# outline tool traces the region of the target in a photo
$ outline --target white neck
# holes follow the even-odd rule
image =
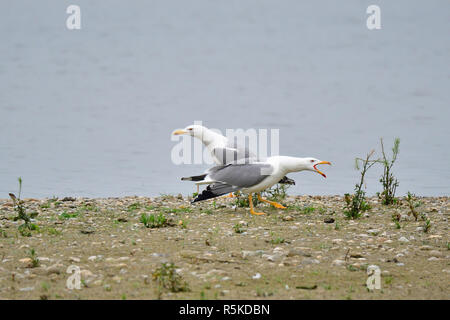
[[[205,128],[202,131],[202,136],[200,137],[196,137],[198,138],[207,146],[209,146],[211,144],[215,145],[218,144],[225,144],[226,139],[227,138],[209,129]]]
[[[273,161],[277,162],[280,169],[281,170],[286,174],[292,172],[297,172],[305,170],[310,170],[310,166],[308,160],[305,158],[292,157],[284,156],[277,156],[275,157],[271,157],[272,161]]]

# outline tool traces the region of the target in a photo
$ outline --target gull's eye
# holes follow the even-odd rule
[[[192,131],[194,129],[192,128],[188,128],[189,131]]]
[[[314,160],[310,160],[311,163],[314,163],[316,161]]]

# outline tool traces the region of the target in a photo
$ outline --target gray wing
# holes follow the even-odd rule
[[[256,185],[264,180],[268,176],[273,172],[273,168],[270,164],[264,163],[251,163],[249,164],[232,164],[224,166],[215,167],[211,169],[208,175],[211,179],[217,182],[221,182],[232,186],[236,186],[240,188],[244,188],[249,187]]]

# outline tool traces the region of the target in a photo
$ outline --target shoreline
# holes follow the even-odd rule
[[[449,197],[416,197],[422,204],[416,209],[431,222],[429,230],[424,230],[426,221],[408,214],[409,208],[404,201],[392,206],[381,205],[376,197],[366,198],[372,208],[357,219],[349,220],[343,215],[344,196],[289,196],[280,202],[289,207],[283,211],[259,203],[258,210],[267,214],[260,216],[251,216],[248,208],[236,206],[236,199],[222,197],[192,205],[187,197],[165,195],[154,197],[70,198],[23,199],[26,213],[39,213],[33,221],[39,230],[31,232],[31,237],[24,237],[17,232],[21,221],[13,221],[15,214],[11,199],[0,199],[0,243],[0,299],[257,299],[449,299],[450,261],[449,230],[450,204]],[[190,291],[173,292],[168,289],[160,290],[152,275],[164,263],[174,263],[181,278]],[[381,270],[381,289],[370,291],[365,287],[368,265],[377,265]],[[72,265],[80,267],[82,286],[80,290],[71,290],[66,287],[68,277],[67,268]],[[160,227],[148,228],[141,221],[141,215],[163,215],[167,221]],[[39,262],[37,266],[32,265],[31,248]],[[393,221],[393,216],[399,217],[398,224]]]

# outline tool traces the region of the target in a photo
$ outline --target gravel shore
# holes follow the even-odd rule
[[[0,299],[283,299],[450,299],[450,266],[449,223],[450,203],[448,197],[430,197],[416,199],[422,204],[416,209],[420,215],[416,222],[404,200],[393,206],[383,206],[376,197],[368,198],[371,209],[358,219],[349,221],[343,214],[344,200],[342,196],[289,196],[281,202],[289,207],[283,211],[259,203],[258,210],[267,213],[262,216],[250,216],[248,208],[238,207],[235,199],[224,198],[192,205],[189,198],[179,196],[105,198],[23,199],[27,213],[39,213],[32,222],[38,227],[29,238],[18,233],[18,226],[23,222],[12,220],[16,215],[11,199],[0,199]],[[164,263],[174,263],[178,274],[189,290],[177,292],[160,288],[152,275]],[[367,290],[368,265],[377,265],[381,271],[381,289]],[[81,272],[81,289],[67,289],[68,266],[76,266]],[[167,219],[164,226],[156,228],[146,227],[141,221],[141,215],[161,214]],[[397,224],[393,219],[393,215],[401,220]]]

